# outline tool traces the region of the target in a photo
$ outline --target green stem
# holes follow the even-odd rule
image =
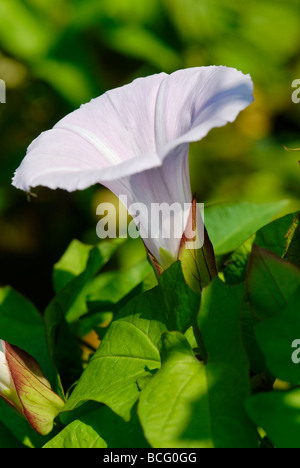
[[[208,362],[208,354],[206,349],[204,343],[203,337],[201,332],[200,329],[197,324],[194,324],[193,326],[193,330],[198,347],[204,364],[207,364]]]

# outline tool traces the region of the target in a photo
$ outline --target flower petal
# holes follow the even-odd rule
[[[13,179],[13,185],[27,191],[32,187],[43,185],[53,189],[60,188],[70,191],[86,188],[96,183],[103,183],[126,177],[161,165],[163,159],[180,146],[203,138],[211,129],[235,120],[239,112],[252,102],[253,85],[250,76],[246,76],[234,69],[223,67],[203,67],[183,70],[167,75],[163,73],[136,80],[130,84],[108,92],[65,117],[51,130],[42,134],[30,145],[26,156]]]
[[[160,157],[164,158],[176,147],[183,144],[198,141],[205,137],[211,129],[223,126],[229,122],[233,122],[241,111],[247,107],[253,100],[253,85],[250,75],[245,75],[235,69],[221,66],[211,66],[177,71],[164,80],[160,87],[157,100],[156,109],[155,128],[157,148]]]
[[[131,207],[137,210],[139,216],[134,219],[139,227],[140,234],[149,252],[154,256],[156,260],[161,261],[161,249],[168,251],[176,260],[180,243],[190,209],[192,198],[189,173],[188,145],[183,145],[174,150],[165,160],[162,166],[138,173],[131,176],[104,184],[122,200],[124,195],[127,197],[127,209]],[[135,214],[130,211],[131,215]]]
[[[0,341],[0,394],[2,394],[6,393],[10,391],[14,388],[14,386],[9,370],[5,355],[5,342],[1,340]]]
[[[9,367],[7,359],[7,348],[9,345],[4,340],[0,340],[0,397],[21,414],[23,413],[23,409],[17,393],[11,373]]]
[[[112,180],[160,165],[160,161],[156,153],[156,145],[154,129],[155,107],[159,86],[167,75],[163,73],[145,78],[141,78],[128,85],[110,91],[63,118],[52,130],[43,133],[30,145],[26,156],[16,173],[13,180],[13,185],[27,191],[32,187],[43,185],[53,189],[60,188],[70,191],[78,189],[84,189],[96,183]]]

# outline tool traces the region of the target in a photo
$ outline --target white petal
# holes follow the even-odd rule
[[[128,85],[108,92],[65,117],[51,130],[42,134],[30,146],[23,162],[13,178],[13,185],[27,191],[32,187],[43,185],[53,189],[62,188],[71,191],[78,189],[84,189],[96,183],[103,183],[134,174],[161,165],[162,159],[183,143],[200,140],[214,127],[219,127],[235,119],[239,112],[253,100],[252,95],[253,87],[251,78],[234,69],[223,67],[204,67],[178,71],[171,75],[161,74],[139,79]]]
[[[211,129],[222,126],[235,120],[240,111],[246,108],[253,100],[253,85],[250,75],[246,75],[232,68],[212,66],[208,67],[194,68],[177,71],[164,80],[160,87],[157,100],[155,125],[157,146],[159,155],[164,159],[177,145],[198,141],[205,137]]]
[[[140,233],[143,240],[148,249],[157,260],[160,261],[160,249],[162,248],[172,254],[174,258],[177,258],[181,238],[185,228],[185,222],[189,212],[192,199],[189,174],[188,145],[184,145],[176,149],[165,160],[163,166],[138,173],[131,176],[104,184],[120,198],[126,195],[128,204],[127,209],[132,205],[138,203],[140,211],[138,218],[135,221],[140,223]],[[174,215],[175,219],[171,220],[168,211],[169,207],[175,209]],[[172,215],[174,211],[169,211]]]
[[[4,351],[5,347],[5,343],[1,340],[0,341],[0,394],[4,396],[7,396],[10,392],[11,390],[15,388],[10,373],[6,359]]]
[[[53,129],[42,134],[30,145],[26,156],[16,173],[13,180],[13,185],[27,191],[32,187],[43,185],[53,189],[60,188],[72,191],[78,189],[84,189],[93,184],[111,180],[154,167],[161,164],[156,152],[154,125],[156,100],[159,87],[161,83],[167,75],[161,74],[139,79],[128,85],[108,92],[65,117]]]

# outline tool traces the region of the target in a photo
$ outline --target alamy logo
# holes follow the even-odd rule
[[[292,84],[292,88],[296,88],[296,89],[292,94],[292,102],[295,104],[299,104],[300,102],[300,79],[295,79]]]
[[[300,364],[300,340],[298,339],[296,340],[294,340],[292,344],[292,348],[295,349],[295,350],[292,355],[292,362],[295,364]]]
[[[196,225],[192,227],[188,233],[185,231],[189,215],[192,209],[192,203],[174,203],[170,204],[166,203],[150,203],[148,206],[142,203],[134,203],[129,206],[126,194],[119,197],[119,212],[117,216],[116,206],[108,202],[99,204],[96,211],[96,215],[102,217],[97,224],[96,231],[97,235],[100,239],[115,238],[131,238],[135,239],[140,236],[144,239],[182,239],[184,231],[186,238],[185,248],[189,249],[199,249],[203,247],[204,239],[204,204],[197,203],[201,215],[197,220]],[[132,219],[128,225],[127,217],[122,210],[122,206],[125,206]],[[117,237],[117,225],[120,229]]]
[[[6,86],[4,80],[0,80],[0,103],[6,103]]]

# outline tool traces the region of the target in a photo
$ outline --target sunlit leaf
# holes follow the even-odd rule
[[[85,416],[72,422],[55,437],[43,447],[46,448],[136,448],[147,447],[148,445],[145,439],[136,414],[130,422],[124,422],[124,420],[115,414],[114,414],[108,407],[104,407],[91,412]]]
[[[286,306],[288,301],[298,289],[300,285],[300,271],[296,266],[281,259],[276,255],[271,252],[256,246],[254,246],[249,262],[247,281],[248,294],[253,311],[261,318],[267,318],[279,315]]]
[[[256,234],[255,240],[255,244],[262,248],[269,250],[273,252],[282,258],[284,254],[287,241],[286,236],[292,224],[296,214],[290,214],[276,220],[260,229]]]
[[[268,223],[288,205],[286,201],[281,202],[257,205],[249,203],[244,203],[217,205],[209,207],[205,210],[205,224],[216,254],[217,255],[225,254],[233,251],[240,246],[258,230]]]
[[[222,448],[257,447],[257,434],[243,409],[245,400],[250,396],[249,363],[244,347],[241,330],[241,316],[244,305],[245,293],[245,288],[244,284],[237,286],[228,286],[216,278],[210,286],[204,290],[198,321],[203,338],[204,345],[208,354],[208,363],[205,367],[207,376],[214,445]]]
[[[213,447],[210,409],[207,379],[204,366],[195,357],[185,338],[178,333],[167,333],[162,336],[162,367],[142,391],[138,408],[138,412],[146,437],[154,448],[192,448],[209,448]]]
[[[300,216],[299,212],[294,219],[289,230],[286,235],[286,245],[284,254],[284,258],[294,264],[300,267]]]
[[[162,284],[151,290],[133,299],[119,312],[107,331],[99,348],[92,358],[67,403],[66,410],[70,410],[88,400],[94,400],[105,404],[125,419],[129,419],[133,407],[139,396],[137,381],[150,375],[159,368],[161,363],[158,345],[161,335],[168,330],[186,330],[194,321],[199,305],[199,296],[191,291],[185,284],[179,261],[162,275]],[[172,302],[168,301],[172,294]]]
[[[45,327],[43,319],[41,315],[32,303],[11,288],[7,287],[0,289],[0,338],[23,349],[37,359],[44,373],[50,381],[53,377],[52,372],[52,367],[49,358],[45,337]]]
[[[295,350],[291,347],[295,340],[300,339],[300,317],[299,313],[300,295],[300,286],[295,295],[288,301],[286,307],[281,312],[279,316],[273,317],[260,323],[255,329],[256,336],[259,344],[266,358],[267,366],[274,376],[282,380],[295,385],[300,385],[300,366],[295,364],[292,360],[292,354]]]
[[[300,448],[300,441],[299,437],[300,429],[300,422],[299,418],[300,406],[300,390],[297,389],[290,392],[281,392],[263,393],[256,395],[249,400],[246,405],[247,410],[251,418],[258,426],[262,427],[277,448]]]

